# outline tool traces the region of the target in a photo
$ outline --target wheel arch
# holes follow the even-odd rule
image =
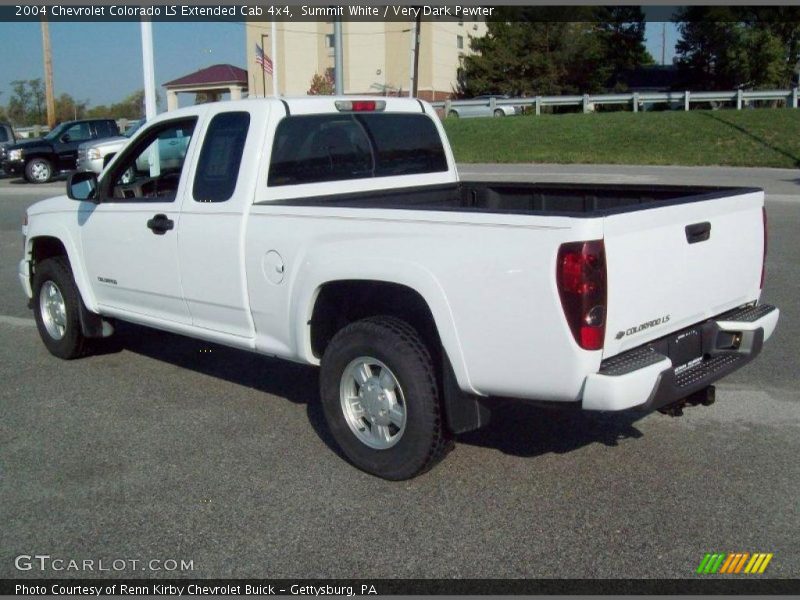
[[[442,348],[448,357],[460,388],[472,392],[472,387],[449,303],[443,289],[433,275],[426,271],[403,262],[388,266],[385,261],[373,266],[381,271],[370,274],[371,260],[363,260],[357,263],[349,262],[337,276],[330,272],[330,265],[325,266],[329,275],[310,279],[296,296],[297,300],[293,313],[298,352],[305,361],[318,365],[325,344],[338,329],[336,325],[346,324],[354,318],[363,318],[380,313],[409,318],[416,327],[422,325],[422,335]],[[354,299],[343,316],[335,311],[343,299]],[[331,313],[336,320],[331,327],[325,320]],[[380,294],[392,294],[392,298],[382,298]],[[356,272],[353,267],[353,263],[359,265]],[[387,272],[392,273],[393,277],[386,277]],[[426,322],[431,324],[430,329],[425,326]],[[392,299],[400,300],[392,305]]]
[[[66,232],[57,228],[39,227],[29,229],[26,245],[26,257],[29,261],[31,281],[37,262],[57,256],[65,256],[69,263],[77,288],[86,307],[93,312],[97,312],[95,299],[81,261],[79,259],[80,254],[71,236]]]

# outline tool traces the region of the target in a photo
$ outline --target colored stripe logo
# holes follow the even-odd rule
[[[773,553],[758,553],[738,552],[736,553],[706,553],[703,558],[696,571],[697,574],[763,574],[774,555]]]

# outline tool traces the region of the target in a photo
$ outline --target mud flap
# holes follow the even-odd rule
[[[443,352],[443,375],[442,379],[443,387],[444,405],[448,428],[454,434],[464,433],[478,429],[488,424],[492,413],[485,403],[489,399],[464,392],[458,386],[449,358]]]

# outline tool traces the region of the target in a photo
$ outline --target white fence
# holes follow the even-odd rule
[[[452,100],[432,103],[434,107],[443,109],[445,116],[449,115],[451,108],[471,106],[490,106],[492,114],[496,106],[520,106],[534,107],[536,116],[541,114],[542,108],[549,106],[580,106],[585,113],[592,112],[597,105],[629,105],[635,113],[646,104],[667,104],[671,106],[682,106],[684,110],[689,111],[692,103],[709,102],[734,104],[739,110],[754,101],[785,101],[787,108],[798,108],[798,88],[787,90],[772,90],[746,91],[740,90],[708,92],[640,92],[613,94],[550,96],[540,96],[525,98],[511,98],[507,99],[491,98],[488,102],[484,100]]]

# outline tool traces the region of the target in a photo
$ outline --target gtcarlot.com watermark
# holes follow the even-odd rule
[[[14,560],[15,568],[19,571],[50,572],[56,573],[67,572],[83,572],[87,573],[104,572],[194,572],[194,560],[168,558],[164,559],[96,558],[83,558],[79,559],[53,556],[45,554],[37,554],[31,555],[23,554],[17,556]]]

